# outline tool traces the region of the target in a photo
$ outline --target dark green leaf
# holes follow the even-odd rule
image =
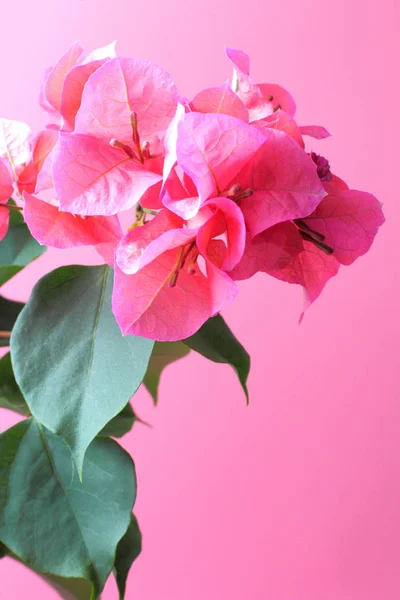
[[[68,578],[56,576],[52,576],[35,571],[40,577],[56,591],[58,592],[59,596],[65,600],[91,600],[93,587],[92,583],[90,581],[80,578]],[[0,559],[6,557],[6,556],[13,559],[26,566],[21,560],[7,549],[4,545],[0,543]]]
[[[91,582],[85,579],[79,578],[68,578],[44,575],[39,573],[39,574],[51,587],[57,591],[61,598],[65,600],[91,600],[92,596],[92,589],[93,587]]]
[[[245,393],[247,402],[249,398],[247,386],[247,380],[250,368],[250,358],[247,352],[233,334],[222,317],[219,315],[209,319],[200,329],[197,333],[183,341],[185,344],[208,359],[218,363],[226,363],[232,366],[236,372]]]
[[[0,408],[6,408],[25,416],[30,414],[30,411],[18,386],[15,380],[12,367],[10,354],[9,353],[0,358]]]
[[[36,285],[28,302],[16,322],[11,338],[11,352],[15,376],[33,416],[49,429],[63,438],[72,450],[80,471],[87,446],[106,424],[124,408],[143,380],[154,343],[149,340],[133,336],[123,337],[112,313],[111,302],[113,271],[107,266],[90,267],[80,266],[71,266],[57,269],[46,276]]]
[[[117,545],[127,530],[136,493],[136,482],[133,464],[128,454],[112,439],[98,438],[91,444],[87,452],[84,465],[84,482],[80,482],[71,452],[62,440],[32,419],[27,419],[0,435],[0,539],[16,556],[33,569],[51,575],[82,578],[92,581],[97,591],[101,591],[107,578],[113,567]]]
[[[11,331],[18,316],[25,304],[13,301],[0,296],[0,330],[7,331]]]
[[[126,407],[103,428],[99,435],[106,437],[115,437],[119,438],[124,436],[126,434],[131,430],[136,420],[139,420],[134,412],[129,402]]]
[[[119,600],[124,600],[125,596],[126,584],[129,571],[133,563],[141,553],[142,547],[142,537],[136,517],[132,515],[130,525],[124,537],[122,538],[117,547],[114,570],[115,575],[119,592]]]
[[[10,210],[10,223],[7,235],[0,243],[0,286],[15,275],[31,262],[45,252],[46,247],[39,244],[32,236],[19,211]]]
[[[191,351],[186,345],[181,342],[155,342],[154,347],[143,383],[151,395],[155,404],[157,404],[158,398],[158,389],[161,376],[163,369],[170,364],[186,356]]]

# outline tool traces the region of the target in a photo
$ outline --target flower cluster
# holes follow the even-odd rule
[[[198,330],[207,319],[223,310],[237,296],[237,280],[246,279],[260,271],[306,288],[306,307],[318,297],[328,279],[337,273],[340,265],[349,265],[369,249],[380,225],[384,222],[380,203],[370,194],[349,189],[346,183],[332,173],[327,159],[305,149],[304,137],[323,139],[330,134],[321,126],[299,126],[294,119],[296,107],[292,96],[278,84],[255,84],[249,75],[249,57],[239,50],[225,50],[234,68],[233,82],[202,90],[191,100],[180,95],[169,73],[147,61],[116,56],[114,43],[84,56],[81,47],[75,43],[53,68],[47,71],[41,94],[41,104],[49,114],[50,124],[33,138],[27,124],[0,119],[0,205],[16,191],[30,232],[41,244],[61,248],[93,244],[107,263],[115,267],[113,311],[123,334],[133,334],[161,341],[184,339]],[[9,208],[0,206],[0,240],[7,231]]]

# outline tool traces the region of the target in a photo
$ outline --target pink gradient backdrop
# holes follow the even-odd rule
[[[298,120],[303,124],[324,124],[335,136],[312,146],[330,157],[334,170],[356,188],[369,190],[384,202],[387,221],[370,253],[350,268],[344,268],[298,327],[302,298],[301,290],[260,275],[241,286],[240,296],[225,316],[252,355],[251,404],[247,409],[235,377],[228,367],[214,365],[194,355],[169,369],[162,381],[160,406],[154,410],[144,390],[135,399],[138,412],[153,424],[153,429],[138,426],[125,440],[138,465],[139,493],[136,509],[144,534],[144,552],[130,574],[128,600],[397,600],[400,596],[400,532],[399,273],[400,207],[397,188],[399,169],[397,104],[399,96],[399,0],[284,0],[267,2],[263,0],[203,0],[197,3],[181,0],[36,0],[23,0],[2,5],[0,47],[0,115],[29,121],[35,129],[45,123],[36,101],[42,73],[76,38],[88,49],[118,39],[120,53],[155,60],[171,72],[183,92],[190,96],[203,87],[223,82],[231,71],[223,52],[224,44],[240,47],[251,54],[255,79],[276,81],[290,88],[298,103]],[[0,599],[49,599],[57,598],[37,577],[8,560],[0,562]],[[25,300],[37,276],[60,263],[94,259],[90,254],[51,252],[6,287],[8,295]],[[108,583],[104,598],[117,599],[115,583]],[[1,429],[12,422],[9,414],[1,413]]]

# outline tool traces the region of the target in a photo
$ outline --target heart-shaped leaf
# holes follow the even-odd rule
[[[247,380],[250,369],[250,356],[233,334],[222,317],[218,315],[208,320],[198,331],[198,332],[184,341],[185,344],[211,361],[219,363],[225,363],[231,365],[237,373],[239,380],[245,393],[247,402],[249,401],[247,385]]]
[[[126,533],[119,543],[117,549],[115,561],[114,572],[116,579],[119,592],[119,600],[124,600],[125,596],[127,578],[131,567],[133,563],[141,553],[142,547],[142,536],[136,517],[132,515],[129,527]]]
[[[136,481],[133,463],[127,453],[113,440],[102,438],[95,439],[88,450],[84,466],[84,482],[80,483],[71,452],[62,440],[32,419],[27,419],[0,435],[0,539],[16,556],[33,569],[51,575],[83,578],[93,582],[96,594],[100,593],[113,566],[117,545],[126,532],[130,522],[130,517],[136,494]]]
[[[71,266],[57,269],[41,279],[35,287],[29,300],[16,322],[11,338],[12,359],[16,380],[34,417],[49,429],[64,439],[71,448],[80,472],[87,446],[106,424],[124,408],[143,380],[153,346],[153,341],[133,336],[123,337],[112,314],[111,303],[113,272],[108,266],[91,267]]]
[[[158,399],[158,391],[160,379],[164,368],[170,364],[184,357],[190,352],[190,348],[181,342],[156,342],[154,346],[146,374],[143,381],[144,385],[151,395],[156,406]]]
[[[32,237],[26,224],[24,223],[22,215],[16,210],[11,210],[9,227],[8,232],[4,239],[0,242],[0,286],[10,279],[31,262],[45,252],[46,247],[41,245]]]

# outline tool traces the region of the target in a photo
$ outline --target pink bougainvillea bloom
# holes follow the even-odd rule
[[[80,107],[84,88],[90,76],[105,63],[108,59],[102,59],[83,64],[78,64],[71,69],[65,77],[61,94],[59,111],[63,119],[63,130],[69,131],[73,131],[75,123],[75,117]]]
[[[233,300],[237,292],[237,287],[225,270],[232,268],[238,263],[243,253],[245,241],[245,228],[241,211],[233,201],[226,198],[214,198],[207,202],[193,220],[187,224],[177,215],[164,209],[150,222],[129,232],[122,241],[117,251],[113,306],[114,313],[123,333],[139,335],[160,341],[170,341],[182,339],[191,335],[210,317],[218,313]],[[199,256],[204,263],[204,275],[198,264]]]
[[[45,81],[43,91],[43,98],[47,104],[43,105],[45,109],[49,105],[58,112],[60,112],[62,90],[65,78],[70,70],[78,63],[79,59],[83,53],[83,49],[76,41],[59,60],[54,67],[48,70]]]
[[[369,250],[380,226],[385,222],[380,203],[369,193],[346,189],[346,184],[334,176],[330,182],[325,184],[328,193],[314,211],[307,217],[279,224],[263,232],[252,239],[248,239],[243,258],[230,274],[235,279],[244,279],[250,277],[257,271],[263,271],[287,282],[300,284],[304,287],[306,295],[305,309],[317,298],[328,280],[338,272],[340,265],[349,265]]]
[[[243,212],[247,228],[251,237],[280,222],[306,216],[314,210],[325,195],[325,191],[317,174],[315,165],[311,158],[302,150],[296,142],[283,132],[272,129],[264,129],[266,140],[262,146],[231,183],[239,185],[245,196],[239,200],[239,206]]]
[[[113,265],[114,251],[122,236],[122,232],[118,217],[85,217],[75,216],[69,213],[61,212],[56,201],[52,204],[44,201],[31,194],[24,192],[24,218],[32,235],[40,244],[62,249],[73,247],[91,245],[96,247],[109,264]]]
[[[126,58],[110,59],[91,75],[84,87],[81,104],[75,118],[75,128],[73,133],[61,133],[52,162],[52,175],[62,210],[82,215],[110,215],[131,208],[152,187],[162,180],[164,151],[163,138],[176,112],[178,94],[171,77],[163,70],[149,62]],[[159,188],[149,194],[152,202],[156,198]]]
[[[136,115],[138,137],[142,143],[154,143],[154,136],[162,138],[175,114],[177,105],[178,93],[171,76],[158,66],[149,62],[132,58],[116,58],[108,61],[89,78],[82,95],[82,103],[75,120],[75,132],[94,136],[108,142],[113,138],[124,144],[132,144],[132,114]]]
[[[114,147],[92,136],[61,132],[59,141],[56,147],[53,162],[53,175],[54,185],[62,210],[81,215],[112,215],[132,207],[147,189],[162,179],[162,175],[151,171],[151,159],[142,162],[119,147]]]
[[[48,156],[49,156],[56,144],[58,139],[58,132],[52,129],[44,129],[32,138],[32,149],[31,158],[29,162],[18,175],[18,180],[17,184],[20,192],[25,191],[32,193],[35,191],[39,174],[43,169]],[[52,183],[48,187],[52,187]]]
[[[233,117],[221,114],[187,113],[178,125],[177,156],[178,164],[182,169],[193,181],[198,190],[199,195],[202,203],[210,197],[219,195],[248,162],[263,144],[266,138],[264,132]]]
[[[47,69],[42,89],[40,100],[41,105],[46,111],[55,115],[61,114],[66,121],[67,127],[73,125],[73,120],[80,103],[83,88],[87,80],[92,73],[108,59],[115,57],[115,42],[104,47],[97,49],[90,53],[87,57],[83,57],[83,49],[76,41],[59,60],[54,67]],[[64,92],[64,86],[67,84],[66,90]]]
[[[287,113],[290,117],[294,116],[296,109],[295,103],[291,95],[282,87],[276,84],[263,83],[261,84],[254,84],[249,74],[250,68],[250,60],[248,56],[241,51],[234,49],[226,48],[226,53],[235,68],[235,74],[236,78],[234,82],[236,92],[249,111],[250,121],[259,120],[280,109]]]
[[[249,117],[248,111],[242,101],[232,89],[229,83],[225,83],[223,86],[205,89],[196,95],[190,103],[190,109],[195,112],[208,113],[220,113],[232,116],[242,120],[248,123]]]
[[[252,125],[264,129],[269,128],[276,129],[285,133],[295,140],[301,148],[304,148],[304,142],[302,136],[301,128],[297,124],[294,119],[282,110],[278,110],[265,118],[257,121],[253,121]]]

